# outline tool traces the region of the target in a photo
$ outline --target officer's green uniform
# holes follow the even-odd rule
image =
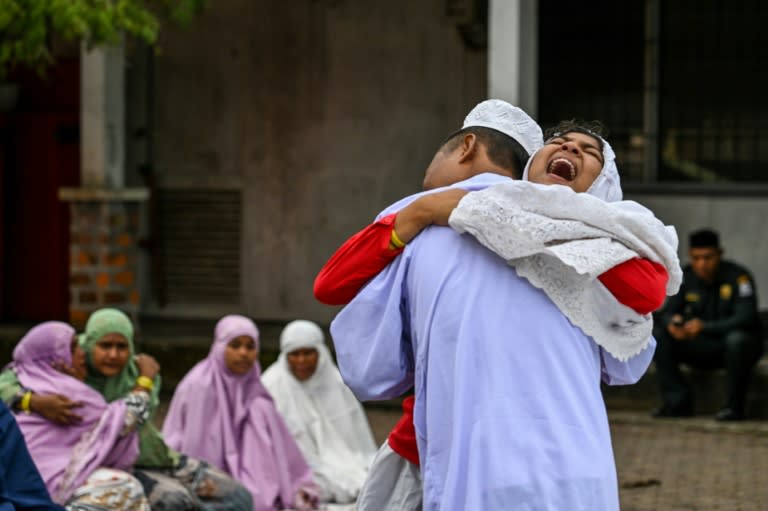
[[[715,279],[709,283],[699,278],[688,265],[684,270],[683,283],[678,294],[670,298],[657,316],[657,327],[654,332],[658,342],[655,358],[664,403],[660,415],[689,415],[693,413],[693,400],[690,389],[679,370],[679,363],[702,369],[726,368],[728,382],[727,395],[722,412],[731,411],[736,419],[743,416],[746,393],[753,367],[762,354],[762,342],[754,281],[749,272],[739,265],[726,261],[721,261]],[[667,332],[667,327],[676,313],[687,319],[700,318],[705,324],[700,336],[690,340],[676,340]]]

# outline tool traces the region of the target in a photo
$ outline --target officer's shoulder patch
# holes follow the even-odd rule
[[[745,297],[752,296],[754,292],[751,280],[749,276],[745,274],[741,274],[736,280],[737,284],[738,284],[739,296]]]

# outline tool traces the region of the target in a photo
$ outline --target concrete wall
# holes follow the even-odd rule
[[[446,17],[444,0],[394,0],[383,2],[344,0],[215,0],[190,31],[167,29],[156,61],[155,162],[162,187],[242,189],[243,197],[242,268],[242,311],[258,319],[291,319],[299,316],[327,322],[336,311],[316,303],[311,293],[314,276],[335,248],[391,201],[419,189],[423,173],[441,139],[459,126],[470,107],[485,98],[487,53],[465,49],[451,20]]]
[[[768,216],[768,200],[760,197],[723,197],[628,194],[625,198],[637,201],[653,210],[664,223],[676,227],[680,241],[679,254],[683,265],[687,264],[688,236],[691,232],[700,228],[708,227],[719,231],[722,245],[725,249],[724,257],[744,265],[751,270],[755,278],[759,301],[760,309],[768,309],[768,239],[766,227]]]

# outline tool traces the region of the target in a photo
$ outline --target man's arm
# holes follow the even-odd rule
[[[636,383],[645,373],[652,361],[656,346],[656,340],[652,338],[650,343],[642,351],[625,361],[620,361],[614,357],[604,349],[600,348],[601,364],[601,380],[608,385],[628,385]]]
[[[683,313],[686,307],[685,294],[686,296],[685,283],[685,277],[678,293],[667,298],[666,302],[658,315],[658,325],[654,327],[665,330],[676,340],[684,340],[690,338],[683,327]]]
[[[415,368],[410,333],[410,319],[407,307],[402,306],[407,302],[406,278],[410,257],[407,253],[394,261],[380,273],[335,317],[330,328],[336,352],[338,365],[344,381],[361,401],[397,398],[414,386],[414,374]]]

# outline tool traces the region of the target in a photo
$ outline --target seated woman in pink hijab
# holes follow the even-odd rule
[[[303,511],[317,509],[318,493],[311,471],[268,393],[261,383],[261,370],[257,361],[259,334],[255,324],[248,318],[237,315],[230,315],[221,319],[216,326],[214,342],[207,358],[198,363],[184,378],[177,387],[164,422],[163,433],[167,444],[173,448],[206,461],[229,473],[251,491],[255,511],[270,511],[288,509]]]
[[[37,414],[21,413],[16,418],[32,458],[40,473],[53,500],[71,510],[89,510],[150,511],[141,483],[128,473],[139,454],[136,428],[147,419],[149,396],[145,391],[134,391],[125,398],[108,404],[100,394],[84,383],[86,373],[85,354],[78,345],[73,327],[61,322],[45,322],[31,329],[14,349],[12,366],[21,385],[36,393],[62,394],[77,402],[80,421],[69,425],[56,424]]]

